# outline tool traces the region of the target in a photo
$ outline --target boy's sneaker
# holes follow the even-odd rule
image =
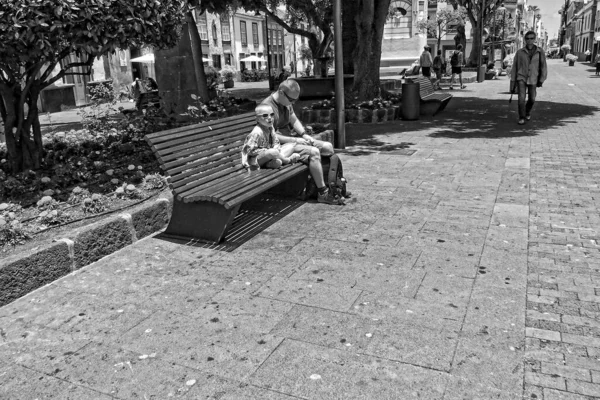
[[[531,115],[529,114],[525,116],[526,121],[527,121],[531,120]]]
[[[338,196],[332,194],[330,190],[326,188],[326,191],[322,194],[318,193],[317,199],[319,203],[324,203],[334,205],[344,205],[344,199]]]

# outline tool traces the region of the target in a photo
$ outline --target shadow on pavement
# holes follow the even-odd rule
[[[450,106],[441,114],[436,117],[436,123],[443,125],[443,128],[428,135],[432,137],[439,137],[459,139],[480,138],[498,138],[532,136],[537,136],[539,132],[551,128],[561,127],[573,123],[578,119],[600,111],[600,108],[581,104],[563,103],[544,101],[536,101],[532,114],[532,120],[525,125],[521,126],[517,124],[517,96],[514,94],[512,103],[508,104],[508,92],[506,100],[491,100],[487,99],[482,103],[481,98],[461,98],[453,99]]]
[[[506,95],[506,99],[498,100],[469,97],[454,98],[446,109],[434,117],[422,115],[419,120],[413,121],[398,120],[376,124],[346,124],[346,145],[355,148],[339,151],[349,155],[365,155],[377,152],[389,152],[408,148],[414,143],[404,142],[393,144],[399,136],[408,132],[433,131],[427,136],[454,139],[487,138],[492,139],[496,138],[537,136],[539,131],[573,124],[578,119],[600,111],[598,107],[579,104],[573,104],[544,101],[537,101],[533,110],[532,120],[523,126],[517,125],[517,96],[514,94],[512,103],[508,104],[509,92],[497,93]],[[389,142],[386,141],[386,136],[390,138]]]

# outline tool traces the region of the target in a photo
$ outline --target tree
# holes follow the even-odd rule
[[[419,21],[418,25],[419,29],[425,30],[434,37],[437,38],[437,48],[441,48],[441,38],[446,35],[450,28],[454,26],[463,25],[466,15],[463,9],[459,7],[458,9],[452,8],[441,8],[436,13],[435,19],[424,19]]]
[[[482,39],[479,33],[482,25],[485,26],[485,21],[489,21],[503,2],[503,0],[448,0],[448,3],[453,5],[456,9],[459,6],[464,8],[465,12],[474,32],[472,46],[470,55],[468,65],[473,66],[477,64],[477,61],[482,50]],[[485,1],[485,9],[483,6]]]
[[[218,14],[225,14],[232,13],[240,6],[240,2],[236,0],[204,1],[198,0],[188,0],[188,7],[185,14],[185,20],[187,24],[189,33],[196,81],[196,89],[201,98],[207,102],[209,98],[209,91],[206,74],[204,68],[201,40],[194,14],[197,10],[199,14],[206,12]]]
[[[389,14],[390,0],[352,0],[343,2],[342,16],[344,25],[352,26],[356,29],[351,29],[355,33],[348,36],[344,35],[344,42],[350,41],[349,46],[344,45],[344,65],[351,63],[354,77],[351,96],[356,97],[360,100],[369,100],[379,95],[380,91],[380,71],[381,49],[384,27]],[[349,57],[351,61],[346,60]]]
[[[354,73],[354,82],[352,90],[356,96],[363,100],[371,99],[379,94],[379,72],[381,53],[381,43],[383,36],[383,30],[389,10],[390,0],[345,0],[342,8],[344,47],[344,73]],[[327,56],[333,39],[333,5],[331,0],[239,0],[246,10],[257,10],[265,13],[289,32],[307,37],[310,49],[315,59]],[[288,12],[288,19],[284,21],[272,10],[276,10],[277,6],[285,6]],[[305,30],[297,27],[302,20],[318,30]]]
[[[240,0],[240,4],[247,10],[252,11],[259,11],[265,13],[269,18],[284,28],[287,32],[305,37],[307,38],[308,46],[315,60],[322,58],[327,57],[333,40],[333,4],[331,0]],[[281,6],[285,7],[287,12],[286,16],[282,19],[275,10]],[[301,23],[307,23],[307,29],[301,28]]]
[[[89,75],[94,58],[114,51],[118,48],[147,45],[163,48],[174,46],[179,39],[183,10],[177,2],[163,2],[148,0],[135,1],[119,0],[108,1],[100,0],[15,0],[3,1],[0,10],[0,114],[4,123],[9,166],[12,173],[40,168],[42,160],[42,140],[37,103],[41,90],[68,75]],[[69,61],[70,54],[75,54],[79,60],[74,62]],[[79,67],[83,68],[83,72],[76,72]],[[55,67],[59,72],[52,76]]]

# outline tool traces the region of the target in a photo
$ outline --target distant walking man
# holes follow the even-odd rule
[[[420,57],[420,65],[422,69],[422,72],[423,76],[431,79],[431,69],[433,62],[431,54],[429,50],[428,46],[425,46],[423,51]]]
[[[536,34],[532,31],[528,31],[525,35],[525,46],[517,51],[514,58],[511,74],[511,83],[512,81],[511,93],[518,92],[518,111],[519,115],[518,124],[522,125],[531,119],[531,111],[536,100],[537,88],[542,86],[547,77],[547,65],[545,55],[543,50],[535,45]]]

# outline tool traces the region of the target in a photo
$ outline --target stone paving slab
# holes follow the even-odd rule
[[[232,251],[148,237],[0,308],[0,398],[115,399],[147,398],[292,399],[494,399],[600,399],[600,154],[598,80],[590,79],[583,64],[568,68],[559,60],[550,60],[549,79],[540,91],[530,124],[516,125],[516,103],[508,104],[506,77],[454,91],[452,103],[436,117],[346,127],[348,147],[340,153],[354,198],[343,208],[307,202]],[[416,151],[411,155],[392,154],[400,146]]]

